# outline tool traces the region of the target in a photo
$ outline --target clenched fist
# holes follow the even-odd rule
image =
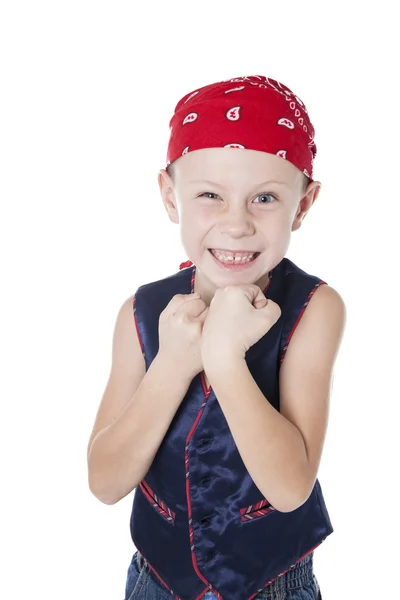
[[[236,356],[243,359],[246,352],[253,345],[274,325],[281,315],[281,309],[273,300],[267,299],[260,288],[254,284],[239,284],[217,289],[215,294],[210,304],[207,319],[204,325],[202,336],[201,350],[203,362],[217,361],[226,356]]]
[[[209,309],[197,293],[192,294],[178,294],[174,296],[160,315],[159,322],[159,353],[166,356],[176,364],[179,371],[192,379],[203,369],[200,347],[203,326]]]

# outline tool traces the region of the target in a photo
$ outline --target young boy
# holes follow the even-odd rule
[[[285,257],[292,231],[297,231],[320,191],[321,184],[313,180],[314,130],[303,102],[282,83],[258,75],[211,84],[181,98],[172,117],[167,169],[159,173],[160,192],[169,218],[180,226],[181,242],[190,260],[174,275],[142,286],[121,306],[115,329],[111,373],[90,438],[88,450],[89,487],[96,497],[112,505],[135,489],[130,531],[136,548],[128,572],[124,600],[139,598],[221,599],[226,600],[322,598],[313,569],[313,551],[333,530],[317,476],[327,427],[332,373],[345,325],[345,306],[339,294],[318,277],[306,273]]]

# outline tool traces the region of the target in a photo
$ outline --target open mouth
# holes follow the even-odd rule
[[[210,254],[215,258],[217,262],[225,266],[232,267],[247,265],[253,262],[260,254],[260,252],[247,252],[241,251],[236,252],[217,250],[219,249],[208,248]]]

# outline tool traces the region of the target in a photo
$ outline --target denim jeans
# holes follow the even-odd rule
[[[311,552],[288,571],[267,586],[252,599],[254,600],[322,600],[318,582],[313,571],[313,552]],[[147,561],[136,551],[133,556],[127,575],[125,594],[125,600],[171,600],[172,595],[162,584],[148,566]],[[209,591],[203,596],[201,600],[219,600],[213,592]],[[242,597],[246,598],[246,591]]]

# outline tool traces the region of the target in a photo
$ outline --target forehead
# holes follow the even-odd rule
[[[174,172],[181,182],[198,181],[230,182],[231,184],[257,180],[261,182],[274,180],[290,186],[298,184],[302,178],[302,173],[291,163],[272,154],[252,150],[228,148],[208,148],[190,152],[173,162]]]

